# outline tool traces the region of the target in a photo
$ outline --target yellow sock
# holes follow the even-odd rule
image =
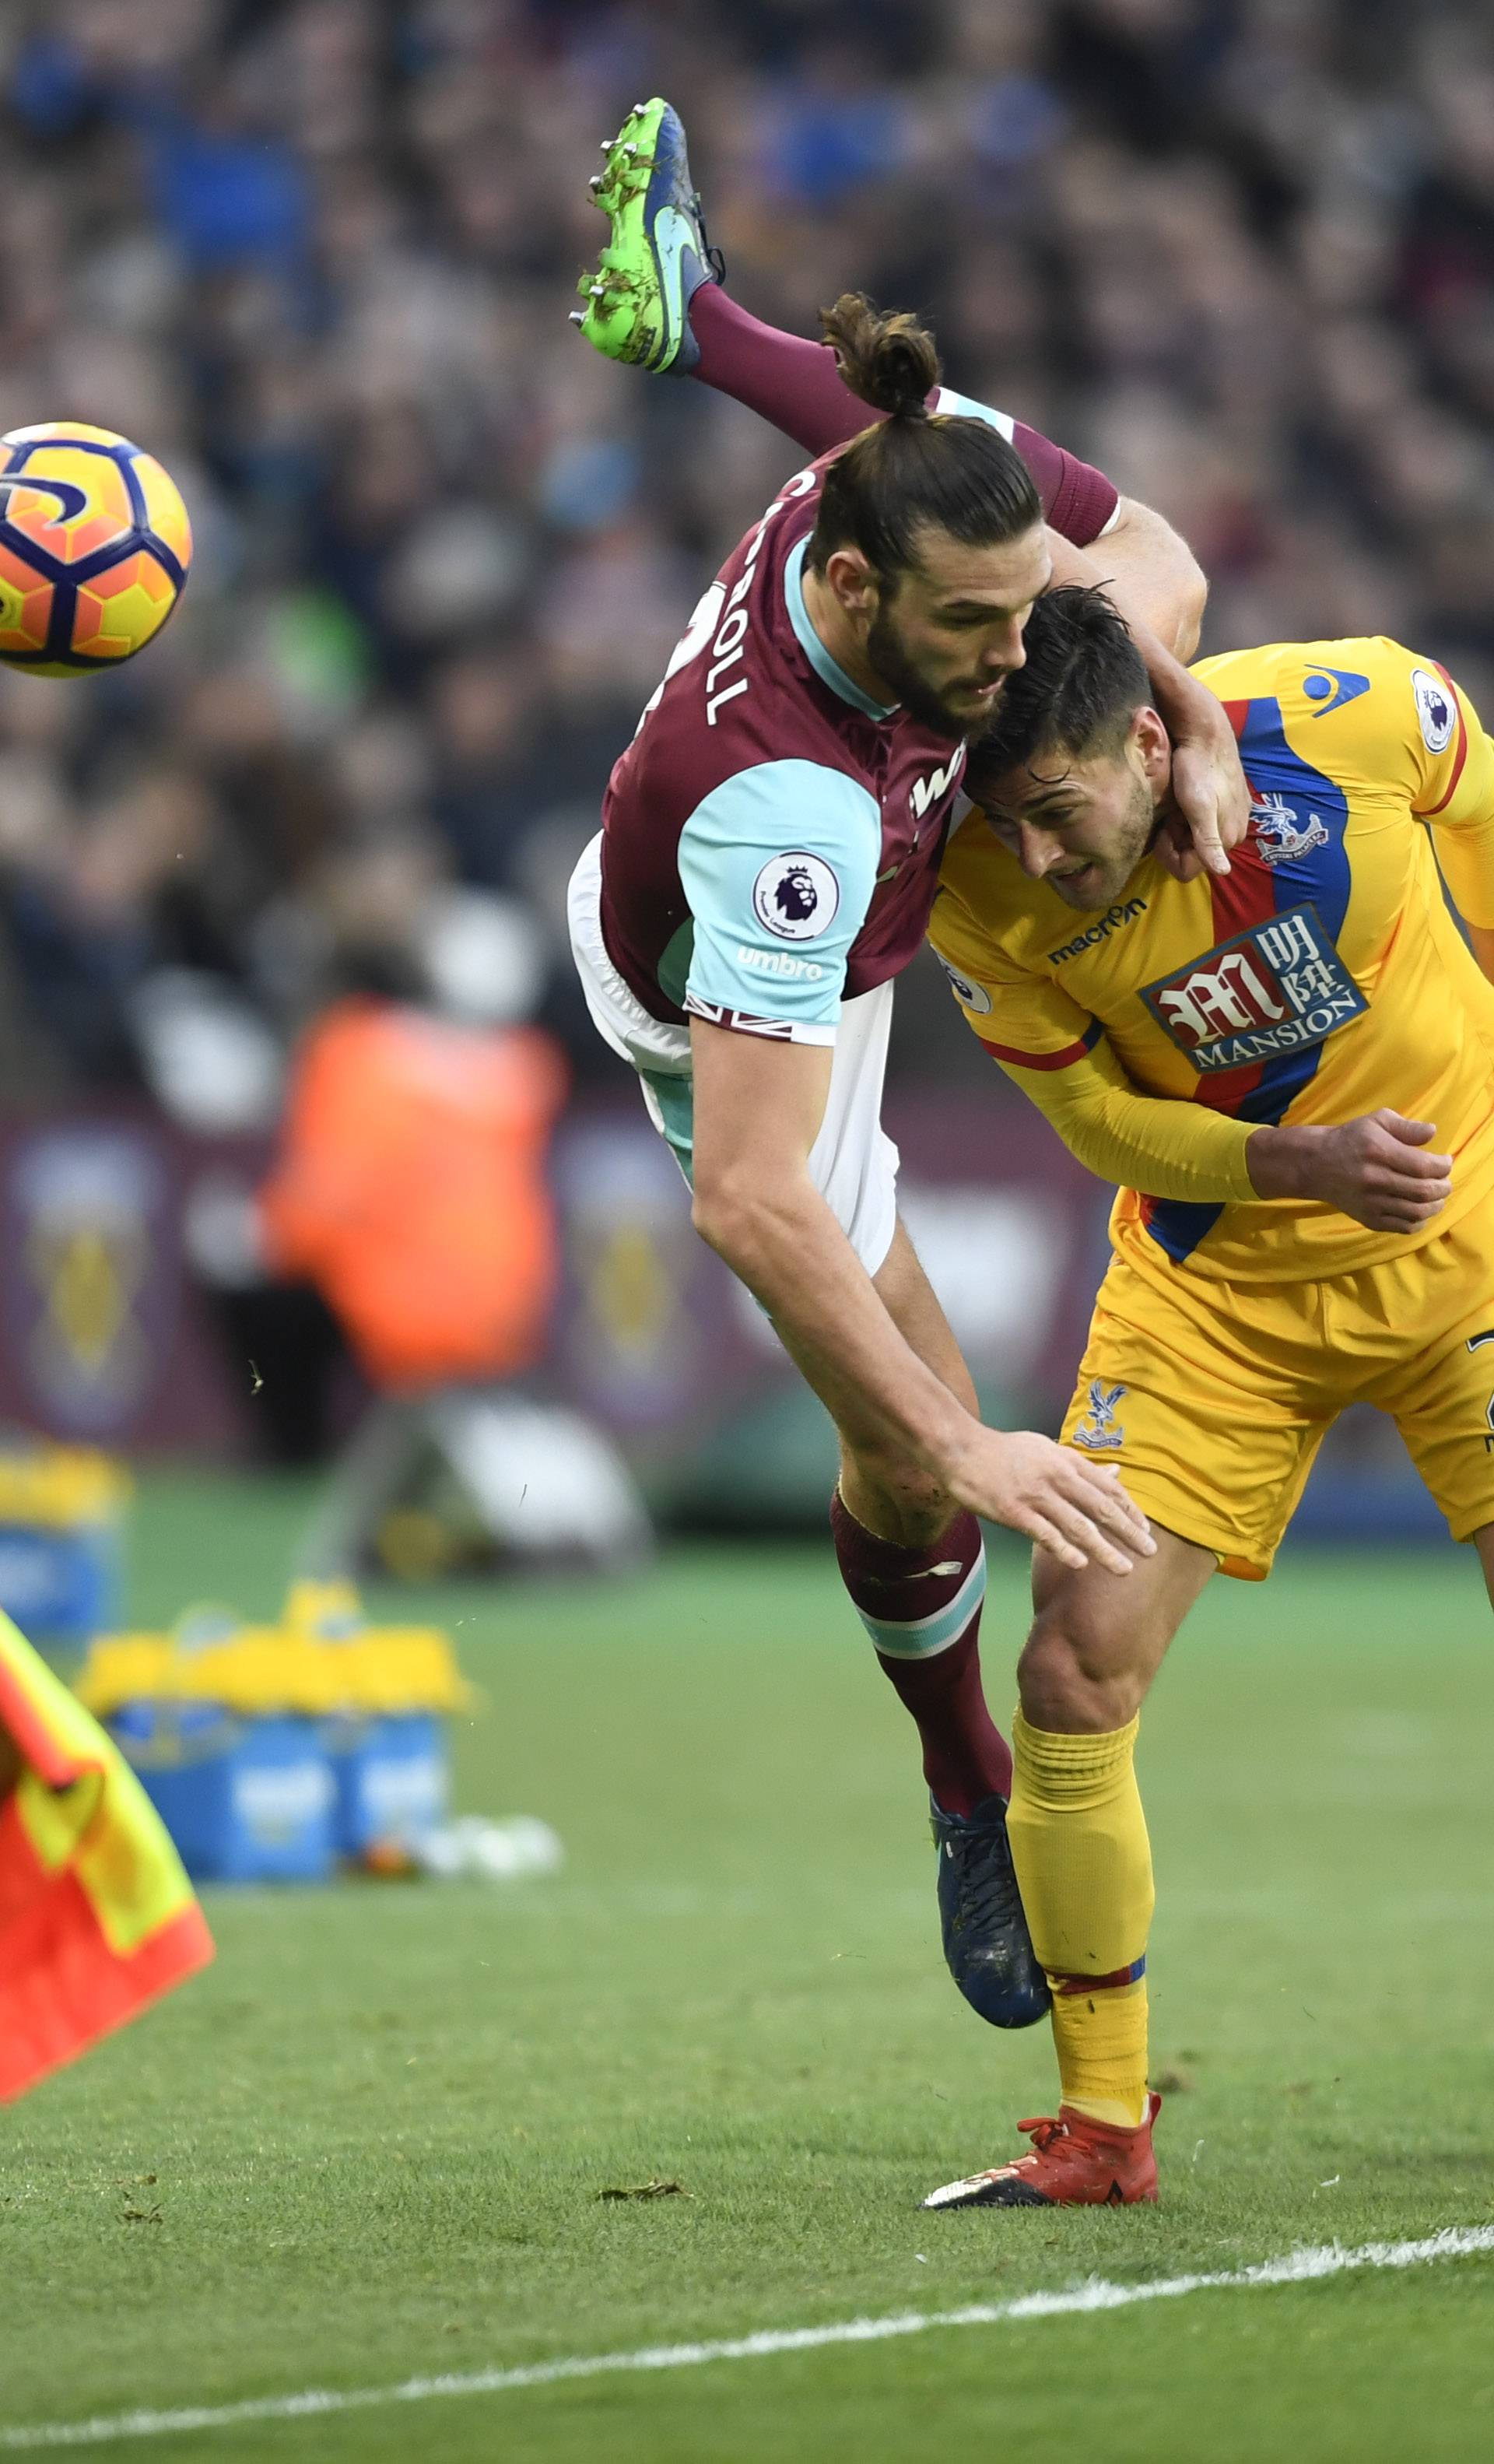
[[[1148,2007],[1145,1976],[1131,1986],[1088,1993],[1067,1987],[1054,1990],[1052,2023],[1064,2101],[1097,2121],[1130,2129],[1145,2119],[1148,2059]]]
[[[1014,1860],[1037,1956],[1048,1973],[1053,1991],[1053,2030],[1064,2101],[1094,2119],[1129,2128],[1145,2117],[1147,2064],[1146,1944],[1154,1899],[1150,1843],[1132,1765],[1138,1720],[1104,1735],[1067,1735],[1031,1728],[1018,1711],[1013,1724],[1014,1778],[1007,1822]]]

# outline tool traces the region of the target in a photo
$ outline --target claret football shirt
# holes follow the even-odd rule
[[[791,478],[707,590],[630,746],[615,766],[603,811],[602,929],[609,956],[636,998],[654,1019],[682,1027],[691,1014],[743,1032],[831,1045],[841,1004],[898,974],[923,940],[965,750],[861,691],[824,649],[804,608],[802,565],[832,452]],[[1053,526],[1084,545],[1104,526],[1117,500],[1109,481],[1030,431],[1019,430]],[[947,391],[939,398],[950,415],[978,417],[1012,437],[1011,420]]]

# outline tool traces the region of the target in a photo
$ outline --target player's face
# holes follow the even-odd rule
[[[1158,782],[1150,754],[1134,731],[1121,750],[1086,759],[1068,756],[1042,757],[996,783],[985,808],[989,824],[1032,879],[1044,881],[1069,905],[1082,912],[1102,912],[1114,904],[1158,833]]]
[[[942,532],[925,532],[916,566],[902,575],[890,595],[881,589],[866,638],[867,657],[888,691],[919,723],[951,739],[978,736],[993,716],[1004,679],[1023,664],[1022,634],[1036,598],[1049,583],[1052,568],[1044,529],[1037,525],[1014,540],[984,548],[968,547]]]

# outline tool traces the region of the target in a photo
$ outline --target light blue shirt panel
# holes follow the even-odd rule
[[[838,1018],[849,951],[870,907],[882,845],[881,811],[873,795],[845,773],[803,759],[766,762],[736,774],[709,793],[687,822],[677,849],[680,876],[695,925],[688,991],[701,1001],[760,1018],[832,1028]],[[834,877],[834,914],[816,929],[815,918],[784,914],[777,932],[758,912],[759,904],[778,920],[779,866],[793,855],[809,856]],[[820,911],[831,904],[822,873],[810,876]]]
[[[1015,424],[1012,416],[942,385],[936,408],[940,414],[979,420],[995,428],[1008,442],[1012,442]]]

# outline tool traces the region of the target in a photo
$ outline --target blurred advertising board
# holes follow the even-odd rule
[[[214,1158],[212,1147],[177,1135],[149,1113],[60,1115],[0,1127],[0,1417],[57,1438],[131,1450],[230,1451],[236,1441],[238,1419],[227,1371],[187,1288],[182,1241],[183,1211],[192,1177]]]
[[[193,1137],[143,1109],[0,1123],[0,1422],[129,1453],[238,1459],[254,1452],[253,1378],[232,1353],[188,1265],[184,1225],[192,1207],[253,1190],[269,1159],[264,1139]],[[554,1171],[564,1256],[562,1292],[541,1389],[582,1410],[619,1441],[663,1508],[722,1519],[820,1519],[834,1471],[833,1436],[756,1305],[692,1230],[688,1195],[670,1152],[629,1101],[577,1108],[558,1136]],[[900,1205],[993,1419],[1054,1428],[1067,1400],[1106,1249],[1108,1198],[1027,1108],[937,1088],[893,1091],[886,1124],[901,1149]],[[1299,1520],[1304,1529],[1336,1537],[1433,1538],[1442,1529],[1388,1422],[1353,1414],[1331,1438]]]
[[[234,1451],[244,1437],[243,1398],[194,1286],[184,1244],[184,1218],[203,1191],[253,1190],[268,1159],[263,1140],[193,1137],[144,1111],[64,1115],[0,1126],[0,1416],[59,1437],[135,1450]],[[554,1166],[566,1268],[549,1380],[621,1438],[652,1452],[699,1438],[740,1402],[795,1381],[761,1313],[692,1230],[688,1195],[670,1153],[630,1103],[574,1111],[559,1136]],[[1103,1197],[1034,1117],[1005,1116],[977,1099],[935,1096],[893,1101],[889,1125],[904,1150],[903,1199],[911,1228],[976,1370],[1052,1414],[1066,1398],[1098,1257]]]
[[[707,1429],[730,1404],[797,1381],[758,1306],[692,1232],[687,1193],[670,1153],[629,1108],[573,1118],[557,1151],[557,1183],[565,1229],[568,1276],[556,1358],[570,1395],[620,1434],[649,1441],[690,1427]],[[1060,1146],[1035,1112],[1003,1111],[976,1096],[905,1093],[889,1098],[886,1125],[901,1150],[900,1202],[905,1220],[977,1376],[1054,1419],[1067,1400],[1103,1246],[1107,1195]]]

